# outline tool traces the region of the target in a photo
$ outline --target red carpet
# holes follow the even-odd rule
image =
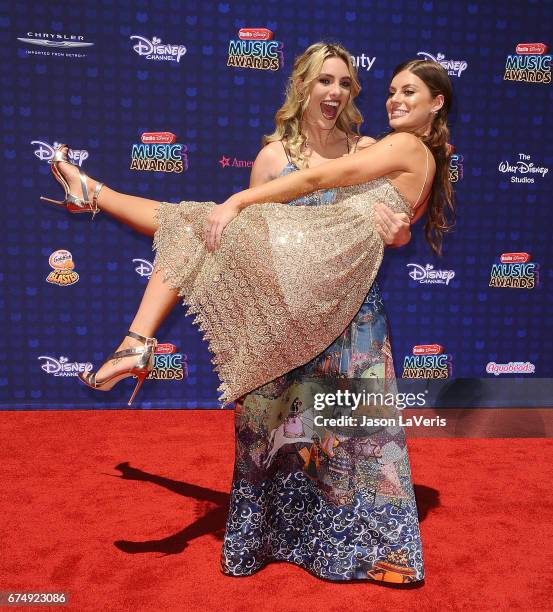
[[[226,516],[234,456],[232,411],[122,411],[2,412],[1,470],[2,476],[0,591],[17,590],[68,591],[71,599],[68,607],[51,609],[135,611],[182,610],[276,611],[423,610],[550,610],[553,563],[551,473],[553,439],[409,439],[409,449],[421,524],[427,578],[415,588],[396,588],[368,582],[343,584],[321,581],[300,568],[286,563],[270,564],[251,578],[231,578],[219,573],[219,555]]]

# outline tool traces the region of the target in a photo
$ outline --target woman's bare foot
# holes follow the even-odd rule
[[[95,379],[97,383],[100,383],[107,378],[110,378],[114,375],[130,369],[138,362],[141,355],[137,354],[132,355],[109,360],[104,363],[96,373]],[[137,347],[144,348],[144,343],[131,337],[126,336],[122,342],[113,353],[120,351]]]

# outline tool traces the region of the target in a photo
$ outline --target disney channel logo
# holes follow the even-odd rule
[[[92,370],[93,364],[89,362],[70,362],[67,356],[61,356],[57,359],[51,356],[44,355],[37,358],[42,361],[40,366],[42,370],[48,374],[58,377],[76,377],[80,372],[84,373]]]
[[[522,183],[533,184],[535,181],[534,175],[543,178],[549,171],[548,167],[536,165],[531,161],[531,157],[529,154],[519,153],[518,156],[518,160],[511,164],[507,161],[500,162],[498,168],[499,172],[510,174],[510,183]],[[534,176],[517,176],[520,175],[528,175],[529,174]]]
[[[140,56],[145,56],[147,60],[162,61],[171,61],[179,63],[182,56],[186,55],[187,49],[184,45],[176,44],[161,44],[161,38],[154,36],[151,40],[142,36],[136,35],[131,35],[129,39],[139,41],[133,46],[133,50]]]
[[[141,143],[132,145],[130,169],[142,171],[158,171],[180,173],[188,169],[188,146],[176,143],[176,135],[170,132],[148,132],[141,135]]]
[[[551,83],[551,64],[552,56],[547,54],[548,48],[544,43],[520,43],[516,45],[515,54],[507,55],[503,80],[524,82],[540,84],[547,84]]]
[[[417,52],[417,56],[422,56],[425,60],[437,62],[444,67],[450,76],[454,76],[461,77],[461,75],[468,66],[467,62],[463,60],[454,60],[446,59],[445,54],[439,53],[435,56],[425,51]]]
[[[238,33],[238,39],[232,39],[229,43],[227,66],[232,67],[275,71],[282,67],[284,63],[283,56],[283,43],[278,41],[273,40],[273,32],[266,28],[241,28]]]
[[[51,146],[49,143],[37,140],[33,140],[30,144],[39,146],[34,151],[34,155],[40,160],[50,162],[53,158],[55,149],[61,144],[55,141]],[[69,149],[68,154],[69,161],[75,165],[82,166],[82,164],[89,156],[88,150]]]
[[[417,345],[412,348],[412,355],[406,355],[404,359],[402,378],[433,379],[443,379],[451,376],[452,370],[452,357],[446,353],[441,345],[435,344]]]
[[[533,289],[539,285],[539,264],[530,262],[531,256],[529,253],[521,252],[513,252],[500,254],[499,262],[492,265],[490,276],[489,286],[499,288],[510,288]]]
[[[413,280],[423,284],[443,284],[448,285],[451,280],[455,277],[455,271],[451,270],[435,270],[433,264],[426,264],[424,267],[416,263],[408,263],[406,267],[410,268],[409,275]]]

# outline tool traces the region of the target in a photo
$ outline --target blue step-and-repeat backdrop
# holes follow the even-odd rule
[[[295,56],[318,40],[339,41],[350,50],[364,88],[358,101],[365,119],[362,133],[377,136],[387,131],[385,101],[391,72],[398,63],[415,57],[436,60],[447,68],[455,87],[455,108],[450,121],[455,152],[450,169],[459,207],[455,232],[446,239],[444,258],[433,257],[418,223],[408,247],[388,250],[379,280],[391,324],[394,359],[398,376],[440,381],[487,379],[509,383],[509,379],[546,380],[553,374],[551,241],[553,231],[551,110],[553,99],[551,55],[553,4],[543,1],[483,2],[420,0],[355,0],[235,2],[157,0],[0,1],[2,145],[2,333],[0,375],[1,409],[125,408],[131,386],[130,379],[106,394],[90,391],[75,378],[79,371],[99,364],[122,340],[152,269],[151,241],[106,216],[72,215],[38,200],[40,195],[62,199],[62,190],[51,176],[49,163],[55,143],[69,142],[74,163],[116,190],[165,201],[222,200],[248,185],[250,169],[264,134],[270,133]],[[179,305],[157,335],[169,351],[157,356],[156,368],[136,399],[137,408],[217,408],[217,383],[205,344]],[[266,28],[272,32],[272,40],[253,47],[239,32],[245,28]],[[162,143],[155,151],[147,143]]]

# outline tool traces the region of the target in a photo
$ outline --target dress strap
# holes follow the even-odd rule
[[[289,163],[292,163],[292,161],[290,157],[287,149],[284,143],[284,140],[282,140],[280,141],[283,147],[284,151]]]
[[[419,141],[424,148],[426,153],[426,165],[425,178],[417,199],[414,205],[412,210],[413,214],[424,191],[427,181],[428,177],[429,163],[429,152],[428,148],[423,142],[419,140]]]

